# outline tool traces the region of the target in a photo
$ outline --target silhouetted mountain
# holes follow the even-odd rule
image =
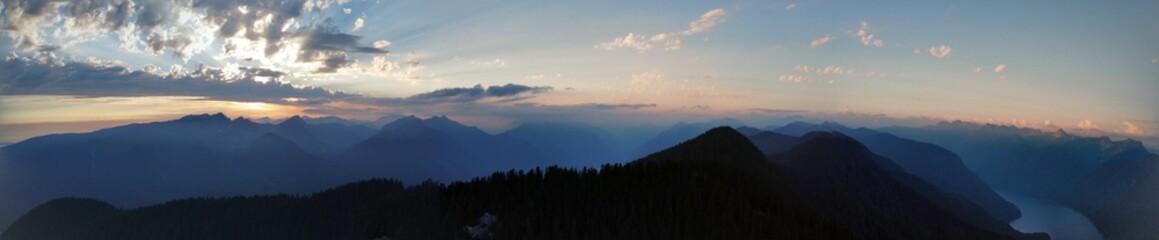
[[[739,127],[744,124],[739,121],[734,119],[727,118],[723,119],[719,119],[704,123],[678,123],[649,140],[634,150],[630,157],[638,158],[654,152],[662,150],[675,145],[683,141],[694,137],[712,128],[720,126],[726,126]]]
[[[802,142],[802,138],[790,136],[768,131],[761,131],[754,134],[747,134],[748,139],[765,155],[771,155],[786,152]]]
[[[269,196],[185,199],[133,210],[120,210],[100,201],[87,199],[60,199],[51,201],[35,208],[1,235],[0,239],[370,239],[386,235],[408,239],[448,238],[444,234],[430,230],[449,231],[454,230],[435,227],[437,223],[421,221],[425,218],[415,216],[439,216],[438,208],[439,204],[438,191],[443,187],[431,184],[405,188],[398,181],[372,180],[345,185],[326,191],[303,197],[281,195]]]
[[[609,142],[612,141],[610,134],[594,126],[579,124],[553,123],[524,123],[519,126],[502,133],[498,136],[508,138],[517,139],[527,143],[539,151],[555,159],[551,163],[569,167],[594,166],[624,159],[621,152],[615,151]]]
[[[742,135],[729,128],[716,128],[685,142],[626,165],[606,165],[600,169],[569,170],[553,167],[541,170],[499,172],[469,181],[444,186],[429,183],[405,189],[400,182],[376,180],[350,184],[305,197],[279,196],[186,199],[143,208],[118,210],[94,200],[67,199],[48,202],[21,218],[0,239],[220,239],[224,238],[295,239],[463,239],[480,238],[503,239],[641,239],[645,238],[688,239],[1011,239],[1036,236],[1006,235],[981,230],[936,207],[903,184],[891,180],[871,158],[877,157],[853,140],[841,137],[813,136],[777,159],[788,167],[764,160],[759,150]],[[272,144],[289,143],[271,136],[261,137]]]
[[[833,122],[827,122],[820,124],[814,124],[802,122],[794,122],[773,131],[790,135],[801,136],[807,133],[817,131],[834,131],[843,133],[861,142],[872,151],[889,159],[906,172],[920,178],[942,190],[963,196],[986,209],[990,215],[1000,220],[1007,222],[1013,221],[1021,216],[1020,210],[1015,206],[1001,197],[975,174],[963,164],[961,159],[953,152],[933,144],[902,138],[886,133],[864,128],[852,129]],[[770,154],[776,152],[766,152]]]
[[[1004,223],[985,214],[984,209],[965,199],[942,191],[918,177],[905,173],[889,159],[874,154],[854,139],[837,133],[811,132],[802,137],[803,141],[785,153],[770,156],[770,161],[777,162],[796,170],[798,187],[827,215],[838,216],[842,225],[855,231],[900,233],[905,235],[884,238],[914,239],[945,238],[979,239],[1008,238],[1041,238],[1041,235],[1023,235]]]

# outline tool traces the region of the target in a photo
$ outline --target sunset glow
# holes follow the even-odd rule
[[[310,0],[288,3],[301,8],[286,8],[266,2],[145,1],[121,18],[112,14],[113,3],[50,2],[41,6],[13,0],[0,3],[0,24],[6,26],[0,41],[0,52],[7,54],[0,68],[0,125],[140,119],[158,120],[195,112],[224,112],[232,116],[281,118],[293,115],[330,116],[370,120],[386,115],[461,116],[495,132],[519,122],[599,118],[594,121],[670,123],[732,117],[759,124],[783,122],[790,118],[846,117],[849,124],[871,126],[929,124],[944,120],[962,120],[1141,139],[1154,148],[1159,142],[1158,83],[1159,31],[1135,25],[1159,22],[1158,3],[1024,2],[911,3],[885,6],[831,2],[719,2],[690,4],[644,3],[566,3],[543,5],[530,2],[478,3],[444,3]],[[473,91],[508,85],[494,93]],[[5,134],[3,142],[22,140]],[[165,16],[149,21],[141,16]]]

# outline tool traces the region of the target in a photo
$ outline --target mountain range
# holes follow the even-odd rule
[[[33,209],[0,236],[4,239],[122,239],[135,238],[198,239],[212,238],[347,239],[558,239],[562,238],[613,239],[667,238],[676,239],[766,239],[773,238],[848,239],[1045,239],[1044,234],[992,231],[945,210],[895,178],[882,165],[890,160],[875,155],[855,140],[837,133],[811,133],[783,154],[765,156],[747,137],[730,128],[721,127],[627,164],[610,164],[597,169],[536,168],[528,171],[511,170],[448,185],[429,182],[405,188],[399,181],[379,180],[364,181],[305,196],[268,196],[185,199],[142,208],[122,209],[99,200],[67,198],[50,201]]]
[[[1156,155],[1148,152],[1139,141],[1130,139],[1116,141],[1106,137],[1088,137],[1072,135],[1061,129],[1052,132],[1016,127],[955,121],[941,123],[927,127],[897,127],[880,129],[898,135],[935,143],[959,154],[963,162],[996,189],[1058,202],[1073,208],[1088,216],[1103,235],[1109,239],[1152,239],[1159,234],[1159,213],[1159,182]]]
[[[799,122],[757,129],[731,119],[677,124],[638,145],[624,139],[643,137],[612,134],[599,127],[575,123],[526,123],[495,135],[440,115],[424,119],[413,116],[394,117],[376,130],[365,123],[334,118],[291,117],[273,124],[241,118],[230,119],[219,113],[186,116],[172,121],[133,124],[85,133],[48,135],[0,147],[0,225],[25,226],[13,235],[47,222],[73,221],[54,217],[62,209],[78,208],[96,215],[181,222],[181,215],[165,215],[173,220],[155,219],[176,203],[182,211],[220,204],[287,201],[278,211],[314,211],[296,208],[330,208],[312,203],[335,200],[318,191],[344,183],[383,178],[353,185],[393,189],[380,197],[393,199],[394,194],[435,201],[429,204],[405,202],[416,211],[435,211],[414,236],[380,229],[348,238],[392,236],[461,237],[431,232],[456,232],[487,214],[543,220],[556,225],[544,229],[582,235],[582,228],[559,228],[565,224],[603,229],[615,224],[644,224],[647,232],[706,237],[772,236],[770,230],[794,233],[783,236],[813,238],[824,229],[832,237],[900,238],[917,239],[1040,238],[1044,235],[1020,233],[1006,224],[1020,216],[1020,211],[990,188],[1061,202],[1089,216],[1107,238],[1142,239],[1159,234],[1147,226],[1159,225],[1157,159],[1136,141],[1086,137],[1001,126],[945,123],[927,127],[851,128],[829,122],[818,124]],[[715,221],[743,219],[754,222],[712,235],[685,235],[647,223],[591,223],[537,214],[550,214],[538,206],[554,206],[576,216],[641,220],[637,213],[576,213],[598,210],[601,203],[640,207],[659,217],[697,217]],[[692,207],[701,211],[732,211],[730,215],[676,214],[663,211]],[[334,229],[329,236],[350,236],[371,227]],[[517,232],[536,231],[529,225],[508,223],[499,228]],[[138,223],[114,221],[101,226],[116,229]],[[216,215],[200,215],[209,227]],[[301,213],[313,216],[344,217],[339,214]],[[541,231],[539,237],[565,237]],[[625,200],[615,196],[637,196],[643,199]],[[367,202],[366,208],[390,209]],[[755,231],[762,224],[780,226]],[[626,238],[622,235],[596,235],[611,238]],[[515,195],[494,195],[495,190]],[[736,235],[745,229],[753,235]],[[608,163],[597,170],[586,168]],[[705,200],[718,205],[701,206]],[[271,210],[253,203],[252,208]]]

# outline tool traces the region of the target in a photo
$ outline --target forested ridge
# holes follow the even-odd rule
[[[896,219],[879,219],[894,215],[873,215],[898,209],[861,209],[878,205],[857,203],[893,200],[883,199],[831,199],[820,201],[802,193],[800,171],[767,161],[746,138],[730,128],[717,128],[689,141],[631,163],[605,165],[597,169],[538,168],[525,171],[511,170],[448,185],[430,182],[407,187],[397,180],[375,179],[348,184],[314,194],[299,196],[284,195],[185,199],[137,209],[118,209],[94,199],[57,199],[36,207],[0,236],[4,239],[477,239],[894,239],[921,236],[936,239],[1013,239],[1025,237],[998,234],[967,225],[943,213],[901,216]],[[824,210],[837,203],[849,212]],[[931,229],[911,228],[930,224],[949,224]],[[850,227],[855,221],[882,221]]]

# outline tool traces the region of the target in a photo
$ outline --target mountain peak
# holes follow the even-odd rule
[[[1069,138],[1072,136],[1071,135],[1061,128],[1060,128],[1054,132],[1051,136],[1054,139],[1058,139]]]
[[[744,135],[729,127],[722,126],[711,129],[700,135],[677,145],[661,151],[653,153],[635,162],[653,162],[664,161],[687,162],[723,161],[738,162],[763,162],[763,154]]]
[[[219,112],[215,114],[209,115],[211,114],[188,115],[181,118],[176,121],[181,122],[228,122],[231,120],[223,114]]]
[[[403,117],[391,122],[384,125],[381,130],[391,130],[399,128],[405,128],[423,124],[423,120],[413,115],[409,115],[404,117]]]
[[[301,117],[299,115],[295,115],[283,121],[283,122],[277,125],[281,126],[305,126],[306,124],[305,120]]]

